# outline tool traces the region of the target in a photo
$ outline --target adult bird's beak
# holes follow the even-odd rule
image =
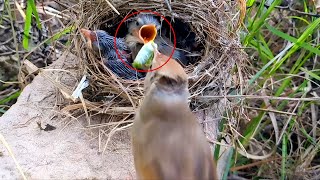
[[[151,41],[154,41],[155,37],[156,39],[157,34],[157,30],[155,25],[153,24],[149,24],[151,25],[143,25],[139,30],[139,37],[144,43],[145,44]]]

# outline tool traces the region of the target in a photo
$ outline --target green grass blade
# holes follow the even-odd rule
[[[220,153],[221,146],[219,144],[215,144],[214,154],[214,158],[217,162],[218,161]],[[225,128],[226,120],[227,122],[226,118],[222,118],[220,122],[219,123],[219,124],[218,128],[219,132],[223,132]],[[220,143],[222,139],[221,135],[220,134],[217,139]],[[223,114],[226,115],[226,113]],[[226,117],[225,115],[224,117]]]
[[[294,97],[295,93],[296,94],[303,89],[307,87],[308,80],[304,80],[302,84],[299,86],[298,87],[295,91],[287,96],[287,97],[292,98],[290,97]],[[277,110],[281,110],[279,111],[283,110],[288,103],[288,101],[286,100],[282,101],[281,103],[277,108]]]
[[[67,27],[61,31],[55,34],[51,37],[46,40],[45,39],[45,43],[49,44],[61,38],[62,36],[72,32],[76,29],[74,26],[71,26]]]
[[[262,117],[266,114],[265,112],[261,112],[258,116],[252,119],[246,126],[246,128],[243,134],[244,138],[241,138],[240,140],[241,144],[245,147],[247,146],[251,138],[252,138],[259,127],[260,123],[261,125]]]
[[[29,4],[29,0],[28,1],[28,2],[26,10],[26,17],[24,27],[23,45],[23,46],[27,51],[29,48],[29,43],[30,33],[32,17],[32,8]]]
[[[304,12],[307,13],[309,12],[307,3],[305,2],[307,1],[303,1],[303,6],[304,4],[303,8],[304,6]]]
[[[286,18],[290,19],[290,18],[294,19],[298,19],[304,22],[308,25],[311,23],[309,22],[305,19],[305,18],[297,16],[289,16]]]
[[[28,0],[28,4],[26,5],[31,6],[33,14],[35,17],[37,25],[38,28],[41,29],[41,24],[38,12],[37,11],[36,4],[35,6],[35,1],[33,0]]]
[[[18,98],[21,92],[21,90],[18,91],[5,98],[0,100],[0,105],[2,105],[10,101]]]
[[[283,51],[278,54],[266,64],[261,68],[262,69],[257,72],[259,73],[257,73],[250,79],[249,84],[250,85],[252,85],[255,80],[259,78],[268,67],[272,65],[274,61],[278,60],[278,58],[282,56],[284,52],[285,54],[289,48],[290,49],[293,45],[289,45],[291,46],[287,46]]]
[[[297,41],[287,54],[279,61],[277,62],[271,70],[269,74],[273,74],[277,69],[279,69],[284,62],[285,61],[290,57],[291,57],[291,55],[297,51],[309,36],[310,35],[311,35],[320,23],[320,18],[317,18],[316,20],[312,22],[298,39]]]
[[[25,21],[24,30],[23,45],[24,49],[29,50],[29,45],[30,31],[32,23],[32,13],[35,17],[36,23],[38,28],[41,29],[41,24],[40,20],[39,15],[36,8],[35,1],[33,0],[28,0],[27,3],[26,13],[26,17]]]
[[[233,160],[234,148],[232,147],[231,146],[227,161],[224,173],[222,178],[220,179],[227,180],[228,174],[233,163],[232,164]]]
[[[298,39],[295,38],[287,34],[280,31],[273,27],[268,24],[266,24],[266,27],[274,34],[280,37],[293,43],[298,43]],[[301,42],[301,47],[314,53],[318,55],[320,55],[320,50],[317,48],[312,47],[309,43],[307,43],[303,42],[302,44]]]
[[[252,32],[254,23],[256,22],[258,18],[261,14],[264,8],[264,5],[266,0],[262,0],[262,2],[261,2],[257,11],[256,14],[253,19],[248,26],[249,33],[250,33]],[[246,38],[247,40],[248,35]]]
[[[260,33],[259,38],[260,42],[264,45],[262,46],[263,48],[265,53],[269,56],[269,60],[273,58],[274,58],[274,57],[273,53],[269,47],[269,46],[265,40],[264,36],[261,34]]]
[[[301,52],[300,57],[298,58],[293,66],[290,71],[289,74],[297,74],[299,71],[300,67],[302,67],[305,63],[305,62],[309,60],[309,59],[312,55],[313,53],[310,52],[309,54],[305,56],[304,53],[306,52]],[[287,80],[286,78],[278,89],[275,94],[275,96],[280,96],[280,94],[284,91],[286,87],[288,87],[289,84],[291,80],[291,78],[287,78]]]
[[[316,140],[308,134],[308,132],[303,128],[299,128],[302,133],[305,137],[307,137],[308,142],[314,145],[316,144]]]
[[[276,6],[280,4],[281,0],[275,0],[270,6],[267,10],[267,11],[260,16],[262,17],[258,19],[256,23],[256,21],[253,22],[252,28],[248,29],[250,30],[250,34],[245,38],[244,44],[245,46],[249,44],[249,43],[253,38],[256,34],[261,28],[265,22],[267,17],[269,17],[269,16],[275,7]],[[262,6],[264,7],[263,4]]]
[[[251,7],[255,2],[255,0],[247,0],[246,5],[247,7]]]
[[[310,76],[320,81],[320,76],[319,76],[311,71],[308,70],[301,67],[300,69],[304,72],[308,74]]]
[[[268,46],[265,46],[263,43],[263,46],[260,46],[261,50],[261,53],[258,49],[259,43],[256,41],[251,41],[249,45],[249,46],[253,48],[257,51],[259,51],[260,55],[261,55],[270,60],[270,59],[274,58],[273,53],[272,55],[272,51],[270,55],[270,50]]]

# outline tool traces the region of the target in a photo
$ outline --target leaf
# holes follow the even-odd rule
[[[289,72],[289,74],[297,74],[299,71],[300,67],[302,67],[310,58],[313,54],[314,53],[309,52],[309,54],[305,55],[304,56],[305,51],[302,51],[298,59],[297,59]],[[291,80],[291,78],[286,78],[278,89],[275,94],[275,96],[280,96],[281,94],[289,84]]]
[[[48,44],[49,44],[61,38],[62,36],[72,32],[76,29],[74,26],[70,26],[63,29],[63,30],[55,34],[51,37],[45,40],[45,43]]]
[[[228,155],[226,156],[228,157],[225,169],[223,175],[224,176],[220,179],[227,180],[228,175],[231,167],[233,164],[233,159],[234,149],[235,148],[231,147]]]
[[[275,61],[285,53],[294,45],[292,44],[288,46],[278,54],[266,64],[250,79],[249,84],[249,85],[253,84],[254,81],[259,78],[268,67],[272,65],[271,64]]]
[[[281,0],[275,0],[270,6],[265,13],[262,14],[260,18],[256,21],[256,16],[254,21],[252,23],[252,27],[249,28],[250,34],[245,38],[244,45],[248,45],[249,43],[253,38],[258,31],[263,25],[265,23],[266,19],[277,5],[280,4]],[[260,8],[258,13],[257,11],[257,15],[260,11],[261,14],[263,7],[264,7],[262,3],[265,3],[263,2],[262,1]]]
[[[23,47],[27,50],[29,50],[29,43],[30,33],[32,17],[32,8],[30,4],[29,6],[29,1],[31,0],[28,0],[28,2],[26,10],[26,17],[24,27],[23,45]]]
[[[41,24],[38,12],[37,11],[36,4],[35,6],[35,1],[33,0],[28,0],[28,4],[26,5],[31,6],[33,14],[35,17],[37,25],[37,26],[40,30],[42,28],[41,25]]]
[[[309,36],[311,34],[312,34],[319,24],[320,22],[320,18],[317,18],[316,20],[312,22],[298,39],[297,41],[287,54],[279,61],[275,64],[274,65],[269,74],[273,74],[277,69],[279,69],[284,62],[285,61],[294,53],[298,50]]]
[[[274,34],[280,37],[293,43],[298,43],[298,39],[280,31],[273,27],[268,24],[266,24],[266,27]],[[320,55],[320,51],[319,49],[312,46],[308,43],[303,42],[303,43],[300,44],[301,47],[314,53],[318,55]]]
[[[18,98],[21,92],[20,90],[3,99],[0,99],[0,105],[2,105],[10,101]]]
[[[255,0],[247,0],[246,5],[247,7],[251,7],[255,2]]]
[[[24,28],[23,45],[23,47],[27,50],[29,50],[29,45],[30,31],[32,23],[32,14],[34,14],[36,20],[37,26],[40,29],[42,29],[40,20],[39,15],[36,8],[35,1],[33,0],[28,0],[27,3],[26,16]]]
[[[304,71],[306,73],[310,76],[320,81],[320,76],[319,76],[311,71],[308,70],[301,67],[300,70]]]

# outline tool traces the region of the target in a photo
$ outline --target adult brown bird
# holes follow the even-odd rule
[[[133,125],[131,134],[135,168],[138,179],[147,180],[153,179],[172,180],[180,180],[184,179],[197,180],[217,180],[216,166],[206,138],[201,128],[194,115],[189,108],[188,101],[189,94],[188,87],[187,75],[179,63],[171,59],[168,63],[158,70],[147,73],[145,80],[145,97],[142,102],[140,107],[136,114]],[[157,52],[153,61],[152,68],[156,68],[162,65],[169,57]]]

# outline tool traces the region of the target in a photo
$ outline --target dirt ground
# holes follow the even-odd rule
[[[115,135],[109,149],[104,154],[98,153],[99,145],[97,138],[98,129],[85,129],[87,122],[85,118],[72,119],[62,115],[57,105],[61,101],[65,101],[56,87],[41,74],[36,76],[32,83],[27,86],[23,91],[15,104],[0,118],[0,132],[9,144],[17,160],[28,179],[131,179],[135,179],[135,173],[131,151],[128,130]],[[77,78],[75,78],[79,67],[77,58],[71,54],[65,54],[47,68],[51,74],[43,73],[55,80],[69,86],[70,90],[76,86]],[[0,146],[0,179],[20,179],[21,176],[12,158],[4,146]],[[216,137],[217,127],[217,120],[213,118],[217,116],[211,109],[197,112],[196,114],[199,122],[207,121],[213,124],[208,127],[204,127],[206,132],[209,133],[209,137]],[[225,162],[229,149],[221,150],[223,154],[220,158],[218,165],[218,173],[221,176],[226,166]],[[40,122],[43,129],[47,123],[57,128],[50,131],[41,131],[37,123]],[[218,109],[219,105],[215,104],[212,109]],[[63,71],[55,71],[58,69],[63,69]]]
[[[55,105],[57,100],[57,91],[51,82],[39,75],[38,75],[23,91],[16,104],[11,107],[0,119],[0,132],[5,138],[11,147],[16,158],[26,175],[28,179],[82,179],[86,178],[109,179],[122,179],[135,176],[129,138],[123,138],[124,140],[117,144],[117,150],[109,150],[103,154],[98,154],[98,141],[91,136],[93,132],[89,132],[83,129],[85,120],[79,119],[75,121],[66,120],[61,116],[57,116],[58,112]],[[7,150],[1,144],[0,149],[1,154],[0,159],[0,179],[20,179],[21,176]],[[72,71],[76,65],[76,60],[73,55],[63,56],[48,68],[56,69],[61,68]],[[36,122],[41,122],[43,127],[47,123],[56,127],[54,131],[41,131]],[[74,78],[69,75],[64,74],[62,78],[67,81],[75,83]]]

